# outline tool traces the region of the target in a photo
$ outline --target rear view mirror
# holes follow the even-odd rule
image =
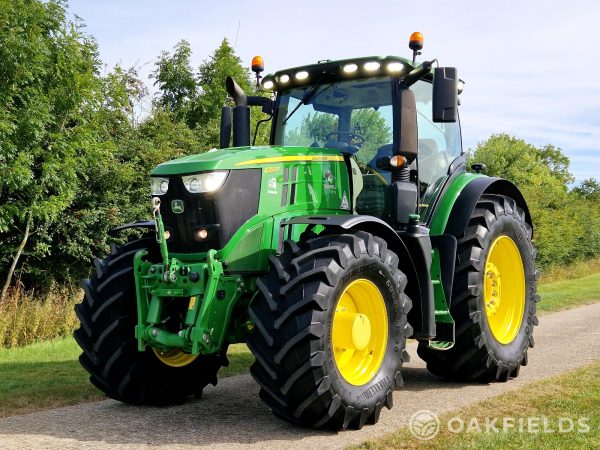
[[[432,116],[434,122],[457,122],[458,114],[457,108],[458,104],[458,79],[456,67],[441,67],[434,69]]]

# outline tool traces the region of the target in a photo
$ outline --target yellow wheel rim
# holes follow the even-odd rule
[[[486,259],[484,277],[484,304],[487,320],[492,334],[497,341],[502,344],[509,344],[516,338],[522,322],[525,304],[525,274],[521,255],[515,242],[509,236],[500,236],[493,241]]]
[[[186,353],[179,349],[175,349],[163,352],[159,349],[153,348],[153,350],[158,359],[165,364],[172,367],[183,367],[193,362],[198,356]]]
[[[380,290],[371,281],[364,279],[358,279],[351,282],[343,291],[336,305],[336,309],[333,317],[331,341],[336,365],[343,378],[352,385],[360,386],[369,382],[377,373],[382,363],[387,346],[388,330],[388,320],[386,306]]]

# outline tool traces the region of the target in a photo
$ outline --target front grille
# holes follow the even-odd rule
[[[211,249],[219,249],[223,248],[242,224],[252,217],[257,214],[259,200],[261,177],[261,169],[231,170],[224,184],[216,193],[193,194],[186,190],[180,176],[171,176],[169,182],[169,188],[167,193],[161,197],[161,213],[165,227],[170,233],[170,237],[167,243],[170,252],[179,253],[194,253],[205,252]],[[173,201],[183,201],[184,211],[179,214],[173,212]],[[196,237],[196,232],[201,229],[206,229],[208,233],[207,238],[202,240]]]

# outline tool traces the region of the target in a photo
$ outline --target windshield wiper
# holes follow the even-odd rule
[[[286,124],[286,123],[291,117],[302,105],[306,105],[317,93],[322,86],[322,85],[317,84],[313,87],[308,91],[307,91],[298,104],[287,116],[282,123],[282,126]],[[326,89],[332,86],[328,85]]]

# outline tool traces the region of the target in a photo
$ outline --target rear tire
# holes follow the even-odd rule
[[[438,376],[459,381],[506,381],[511,377],[518,376],[520,367],[527,365],[527,350],[534,346],[533,329],[538,323],[535,307],[540,298],[536,293],[537,274],[535,266],[535,250],[531,242],[532,230],[526,221],[524,212],[513,199],[505,196],[484,194],[478,202],[463,236],[458,238],[457,258],[450,310],[456,324],[456,339],[454,347],[445,351],[429,348],[427,343],[419,343],[418,354],[427,364],[428,370]],[[500,250],[509,263],[505,263],[504,278],[498,279],[503,295],[501,299],[515,309],[507,312],[504,321],[498,320],[489,302],[494,298],[485,290],[491,291],[492,281],[485,278],[496,280],[490,270],[491,253],[498,243],[503,241],[507,250]],[[516,286],[524,281],[524,289]]]
[[[388,249],[385,241],[366,232],[359,231],[336,235],[306,235],[299,243],[285,241],[283,255],[270,257],[270,273],[258,282],[259,292],[248,309],[256,328],[247,342],[257,361],[251,366],[251,374],[261,387],[260,396],[276,415],[293,423],[311,427],[344,428],[360,428],[366,423],[376,423],[383,405],[391,409],[393,388],[402,386],[401,364],[409,359],[405,349],[406,337],[413,333],[406,319],[412,303],[404,293],[407,278],[397,267],[399,258]],[[360,343],[354,348],[337,346],[339,335],[333,333],[334,326],[347,331],[355,328],[339,325],[356,305],[354,312],[364,320],[363,311],[371,328],[364,340],[368,343],[365,351]],[[346,351],[357,357],[348,362],[341,357]],[[379,315],[373,309],[381,307]],[[339,306],[344,302],[349,308]]]
[[[92,383],[111,398],[128,403],[161,405],[184,402],[189,395],[201,396],[203,388],[210,383],[216,386],[218,369],[228,364],[224,349],[222,354],[200,356],[182,367],[173,367],[161,362],[150,347],[141,353],[137,348],[137,340],[134,335],[137,318],[135,287],[133,273],[133,257],[139,250],[147,250],[150,260],[157,260],[159,254],[154,237],[145,237],[128,242],[122,246],[113,246],[110,256],[103,260],[95,259],[96,273],[91,279],[82,280],[81,284],[85,292],[84,300],[74,308],[82,326],[73,334],[83,352],[78,360],[88,372]]]

